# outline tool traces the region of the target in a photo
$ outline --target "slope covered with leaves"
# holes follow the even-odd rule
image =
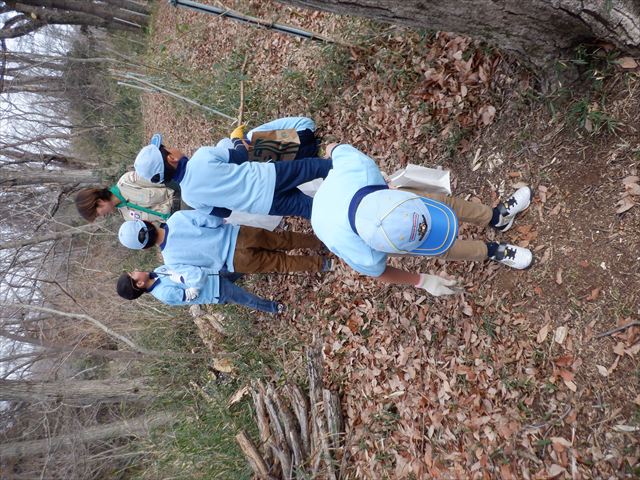
[[[393,259],[393,263],[416,271],[446,274],[459,279],[466,292],[453,298],[433,299],[414,289],[383,286],[356,274],[343,263],[326,275],[264,275],[251,278],[248,288],[290,304],[288,315],[258,323],[264,348],[276,351],[288,375],[295,377],[302,366],[302,345],[319,336],[324,344],[327,380],[340,388],[347,424],[349,478],[630,478],[638,474],[640,414],[639,326],[598,337],[599,333],[638,320],[640,209],[636,207],[640,142],[637,126],[640,81],[637,65],[605,57],[606,71],[584,71],[583,80],[551,97],[540,98],[529,87],[529,76],[486,47],[450,33],[427,34],[361,20],[289,8],[270,2],[234,1],[226,6],[273,21],[296,25],[339,40],[351,46],[322,45],[208,16],[160,5],[155,19],[153,56],[163,68],[177,72],[199,102],[213,104],[235,117],[240,101],[239,81],[244,79],[245,118],[251,125],[284,115],[312,115],[326,140],[350,142],[376,159],[384,170],[393,171],[409,162],[450,168],[456,195],[491,204],[525,182],[537,193],[531,208],[506,235],[464,226],[462,236],[510,241],[533,249],[538,260],[531,270],[520,273],[492,263],[465,263],[418,259]],[[226,135],[233,127],[227,122],[153,94],[144,101],[147,132],[162,131],[166,142],[190,153]],[[286,228],[309,230],[308,222],[289,219]]]

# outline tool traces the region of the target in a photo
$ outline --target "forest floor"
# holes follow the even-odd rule
[[[517,271],[491,263],[466,263],[431,260],[393,260],[413,271],[447,273],[464,286],[464,293],[451,298],[429,298],[416,289],[383,286],[350,270],[343,262],[327,275],[263,275],[250,280],[249,289],[290,305],[283,317],[258,319],[256,334],[264,348],[276,353],[287,375],[296,378],[303,365],[303,345],[319,337],[324,345],[325,378],[341,391],[351,478],[636,478],[640,473],[640,329],[637,325],[600,337],[610,329],[640,320],[640,205],[638,170],[640,162],[640,70],[631,59],[617,59],[605,46],[594,52],[579,51],[568,62],[580,65],[580,78],[551,95],[537,94],[531,74],[489,48],[453,34],[433,35],[362,20],[284,7],[266,2],[234,1],[227,6],[264,18],[293,24],[354,45],[350,47],[322,45],[161,4],[154,19],[151,58],[168,71],[178,72],[200,101],[218,106],[237,105],[231,116],[238,116],[239,78],[245,78],[245,118],[251,126],[280,116],[305,115],[314,118],[325,141],[349,142],[369,154],[389,173],[409,163],[441,166],[451,170],[455,195],[491,204],[523,184],[532,185],[536,200],[506,235],[464,226],[463,237],[498,238],[533,249],[537,261],[529,271]],[[165,143],[191,153],[200,146],[213,144],[233,128],[229,123],[161,95],[146,95],[144,101],[146,133],[163,132]],[[309,231],[308,221],[287,221],[288,228]]]

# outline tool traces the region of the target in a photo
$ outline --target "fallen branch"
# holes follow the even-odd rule
[[[333,451],[338,450],[340,443],[340,433],[342,429],[343,418],[340,409],[340,403],[338,394],[327,389],[322,389],[323,397],[324,409],[328,427],[328,431]]]
[[[629,323],[615,328],[604,332],[597,335],[595,338],[601,338],[607,336],[609,336],[613,334],[626,329],[633,326],[640,326],[640,321],[634,321]]]
[[[240,431],[235,438],[241,449],[247,458],[251,467],[255,474],[262,478],[270,478],[268,468],[264,460],[258,451],[254,443],[253,442],[244,431]]]
[[[272,438],[269,428],[269,420],[266,413],[263,399],[261,395],[255,391],[255,385],[251,392],[256,412],[257,422],[261,443],[265,450],[264,456],[265,460],[271,462],[273,458],[271,449],[268,446]]]
[[[159,86],[151,82],[131,73],[123,74],[119,72],[112,72],[116,75],[123,77],[123,78],[137,82],[156,91],[173,97],[208,111],[229,120],[235,122],[236,119],[224,113],[201,104],[193,100]],[[123,86],[130,86],[132,85],[124,83]]]
[[[240,102],[238,118],[238,125],[242,125],[243,121],[244,107],[244,79],[240,81]],[[243,64],[241,68],[241,73],[244,78],[246,65],[248,60],[248,55],[246,55]]]
[[[300,426],[300,435],[305,456],[309,455],[311,452],[311,448],[309,432],[308,417],[309,407],[308,400],[297,385],[287,385],[287,391],[290,398],[290,402]]]
[[[294,467],[301,469],[305,462],[301,447],[301,441],[300,436],[296,428],[294,418],[289,409],[271,386],[267,387],[267,394],[274,400],[279,412],[279,417],[282,421],[286,439],[290,448],[293,453]]]
[[[322,395],[323,386],[322,377],[322,370],[319,358],[320,354],[318,349],[309,348],[307,351],[307,369],[309,380],[310,399],[312,420],[316,426],[316,445],[320,446],[320,451],[326,467],[326,477],[330,480],[336,480],[328,439],[328,431],[325,418],[320,411],[319,406],[323,404]]]

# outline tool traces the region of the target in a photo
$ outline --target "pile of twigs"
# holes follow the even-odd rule
[[[307,396],[297,385],[287,384],[278,388],[272,385],[254,381],[251,389],[261,444],[258,448],[245,432],[240,432],[236,438],[257,477],[263,479],[324,478],[334,480],[340,478],[346,462],[346,453],[343,446],[343,421],[338,394],[325,388],[322,379],[322,365],[318,349],[307,349],[307,370],[309,382],[309,392]]]

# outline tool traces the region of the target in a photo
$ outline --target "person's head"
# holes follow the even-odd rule
[[[443,203],[405,191],[393,190],[384,188],[368,193],[368,190],[362,190],[355,195],[363,194],[353,217],[352,229],[374,250],[389,253],[434,256],[442,254],[452,246],[457,237],[458,225],[456,215],[450,207]]]
[[[146,292],[146,286],[150,278],[149,276],[149,272],[134,271],[132,272],[123,272],[118,279],[116,287],[118,295],[129,300],[133,300],[139,298],[142,294]]]
[[[143,178],[153,183],[168,183],[174,176],[179,162],[182,158],[186,158],[184,154],[178,149],[170,148],[162,144],[162,138],[160,134],[155,134],[152,138],[150,144],[142,148],[135,159],[134,166],[137,173]]]
[[[113,201],[114,195],[110,192],[108,188],[102,188],[97,187],[93,188],[86,188],[79,191],[75,198],[76,207],[80,215],[87,221],[92,222],[96,220],[96,218],[108,215],[116,210],[116,202]]]
[[[118,237],[121,244],[126,247],[135,250],[151,248],[155,244],[157,237],[157,229],[152,223],[142,220],[124,221],[119,230]]]

